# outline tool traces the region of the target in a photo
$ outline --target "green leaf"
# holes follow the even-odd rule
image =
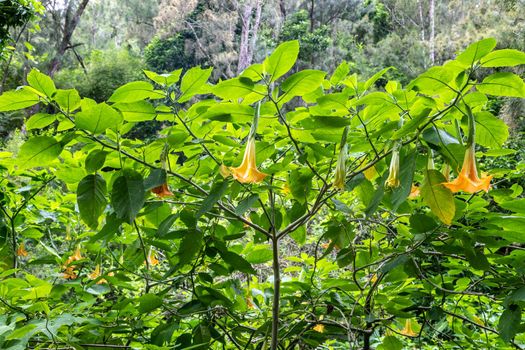
[[[45,96],[50,97],[55,93],[56,89],[55,85],[51,78],[35,69],[32,69],[30,73],[27,76],[27,81],[31,87],[44,94]]]
[[[53,99],[53,100],[57,102],[60,107],[66,112],[71,112],[79,108],[81,103],[81,98],[77,90],[73,89],[62,90],[58,89]]]
[[[385,68],[375,74],[369,79],[365,82],[364,86],[364,90],[367,90],[379,79],[387,72],[391,69],[395,68],[393,67],[388,67],[386,68]]]
[[[56,119],[56,115],[44,113],[36,113],[27,120],[25,125],[27,130],[40,129],[44,128],[48,126],[53,123]]]
[[[513,66],[525,64],[525,54],[524,52],[512,49],[505,49],[494,51],[485,56],[481,61],[481,66],[486,67],[513,67]]]
[[[98,170],[102,168],[105,162],[107,154],[107,152],[102,150],[94,150],[90,152],[86,158],[85,163],[85,168],[88,173],[96,172]]]
[[[441,221],[447,225],[451,224],[455,214],[455,204],[453,195],[451,191],[442,184],[447,181],[439,171],[431,169],[427,169],[425,173],[425,182],[421,189],[421,195],[425,203],[429,206],[432,211]]]
[[[265,59],[263,63],[263,71],[271,76],[270,83],[276,80],[280,77],[288,72],[292,68],[296,61],[299,53],[299,43],[297,40],[285,42],[279,45],[270,56]]]
[[[307,199],[312,186],[312,173],[306,169],[295,169],[290,172],[289,179],[289,187],[292,195],[297,201],[301,203],[305,203]]]
[[[258,194],[253,194],[248,197],[239,202],[239,203],[235,209],[236,214],[241,216],[255,204],[259,198]]]
[[[281,88],[285,93],[279,98],[282,99],[285,95],[289,99],[295,96],[303,96],[313,91],[319,87],[322,83],[326,73],[318,70],[304,70],[290,76],[282,83]]]
[[[148,313],[159,307],[163,304],[163,299],[155,294],[147,293],[138,298],[139,303],[137,308],[140,314]]]
[[[498,204],[498,205],[504,209],[509,210],[516,213],[521,213],[525,214],[525,198],[521,199],[515,199],[510,201],[506,201]]]
[[[37,104],[40,100],[38,95],[32,92],[25,89],[17,89],[19,90],[8,91],[0,95],[0,112],[16,110],[23,109]]]
[[[507,139],[509,135],[507,124],[500,119],[496,117],[489,112],[484,111],[482,112],[475,113],[476,128],[475,141],[482,146],[493,148],[500,148]]]
[[[482,83],[477,84],[476,87],[478,91],[487,94],[497,96],[520,97],[525,97],[525,85],[522,79],[518,75],[508,72],[501,72],[490,75],[484,79]]]
[[[197,229],[193,230],[189,230],[183,237],[181,241],[177,255],[179,259],[179,265],[183,266],[190,263],[200,250],[203,244],[203,237],[204,235],[202,231]]]
[[[403,343],[393,335],[389,335],[384,337],[381,345],[382,346],[381,350],[402,350],[404,347]]]
[[[111,204],[118,218],[122,219],[131,224],[140,210],[141,210],[145,200],[145,194],[142,176],[137,172],[130,170],[126,170],[114,182],[111,194]]]
[[[236,270],[242,272],[250,274],[256,274],[256,272],[253,268],[249,262],[239,255],[233,252],[229,251],[220,251],[219,249],[219,254],[226,263]]]
[[[306,243],[306,229],[304,225],[298,227],[297,228],[289,233],[289,235],[295,242],[296,243],[301,246],[302,245],[305,243]]]
[[[158,168],[156,168],[151,170],[149,175],[148,176],[144,181],[144,185],[145,191],[148,191],[154,188],[162,185],[167,182],[167,177],[166,170]]]
[[[520,328],[521,318],[521,308],[517,305],[513,304],[507,307],[504,312],[500,315],[498,326],[498,331],[501,337],[504,341],[509,342],[513,339],[518,332]]]
[[[221,99],[230,100],[241,98],[254,91],[255,85],[249,78],[235,78],[219,82],[212,90],[212,93],[221,98]]]
[[[211,210],[215,204],[219,201],[226,191],[228,187],[228,181],[219,180],[214,183],[207,197],[203,200],[198,212],[197,211],[196,217],[199,217]]]
[[[75,117],[75,123],[77,128],[89,131],[95,134],[99,134],[105,132],[106,129],[110,128],[114,128],[120,124],[122,120],[122,116],[113,108],[105,103],[102,103],[77,113]]]
[[[17,166],[18,164],[19,169],[25,169],[35,167],[40,167],[48,165],[58,157],[62,151],[63,147],[61,143],[54,138],[49,136],[37,136],[26,141],[21,147],[18,157]]]
[[[154,119],[156,115],[156,111],[152,104],[146,101],[135,101],[137,102],[125,103],[117,103],[111,106],[118,110],[122,113],[123,119],[129,122],[136,122],[149,121]]]
[[[350,67],[347,61],[342,61],[335,70],[331,77],[330,78],[330,83],[334,86],[339,84],[350,72]]]
[[[487,38],[479,41],[470,45],[460,54],[456,58],[456,60],[467,66],[471,66],[475,62],[479,60],[493,50],[497,43],[495,39],[491,38]]]
[[[351,247],[345,247],[347,248],[343,248],[337,252],[337,256],[336,259],[337,265],[341,268],[345,267],[353,263],[353,262],[355,255],[354,249]]]
[[[200,117],[202,119],[207,119],[215,121],[229,122],[236,123],[247,123],[252,121],[254,113],[254,108],[247,105],[229,102],[214,105],[207,109]]]
[[[103,177],[98,174],[90,174],[83,178],[78,185],[77,192],[77,202],[80,214],[81,217],[88,226],[93,229],[97,228],[99,223],[98,219],[103,212],[107,205],[106,194],[107,191],[106,182]]]
[[[159,224],[157,232],[157,236],[162,239],[169,231],[179,216],[179,214],[171,214]]]
[[[108,101],[110,102],[114,102],[129,103],[144,100],[144,99],[158,96],[158,93],[153,91],[153,87],[150,83],[143,81],[134,81],[126,84],[118,88],[111,96]]]
[[[154,72],[146,70],[142,70],[148,78],[162,86],[170,86],[178,82],[180,78],[182,71],[182,69],[178,69],[170,73],[162,74],[158,74]]]
[[[180,90],[182,94],[181,95],[178,100],[179,104],[185,102],[191,99],[195,95],[201,93],[202,88],[206,83],[212,72],[213,68],[203,69],[199,67],[194,67],[187,71],[183,77],[181,83]]]
[[[268,245],[262,244],[261,245],[257,245],[249,249],[249,250],[246,254],[246,261],[250,263],[251,264],[258,264],[265,263],[272,260],[273,256],[272,250],[271,249]]]

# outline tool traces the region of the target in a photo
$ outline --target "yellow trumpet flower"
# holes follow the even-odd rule
[[[101,271],[100,266],[98,263],[92,273],[88,274],[88,277],[93,280],[94,280],[101,276],[102,275]],[[100,280],[95,283],[98,284],[103,284],[108,282],[104,279],[100,279]]]
[[[407,319],[405,322],[405,327],[398,333],[405,335],[405,336],[414,337],[418,335],[417,333],[413,331],[412,327],[412,323],[410,319]]]
[[[173,193],[170,191],[168,186],[167,183],[165,183],[152,189],[151,191],[159,197],[161,198],[166,197],[173,196]]]
[[[251,137],[247,142],[245,151],[242,163],[239,167],[231,167],[230,170],[233,177],[238,181],[242,183],[258,183],[264,180],[267,174],[261,172],[257,169],[256,162],[256,157],[255,138]]]
[[[346,174],[346,168],[347,148],[348,148],[346,144],[341,148],[338,158],[336,166],[335,175],[333,186],[338,189],[340,190],[344,190],[345,186]]]
[[[313,330],[320,333],[324,333],[325,327],[323,324],[316,324],[313,328]]]
[[[408,199],[415,199],[415,198],[419,197],[420,193],[420,188],[416,185],[412,184],[410,193],[408,197]]]
[[[472,143],[467,147],[462,168],[457,178],[449,183],[448,181],[442,184],[454,192],[464,191],[470,193],[474,193],[483,190],[488,193],[492,176],[486,176],[479,178],[476,165],[475,152],[475,144]]]
[[[25,246],[24,243],[20,243],[17,249],[16,255],[19,256],[24,257],[28,256],[28,252],[25,250]]]
[[[156,258],[155,253],[153,250],[154,249],[151,249],[147,257],[147,263],[151,266],[155,266],[159,264],[159,260]]]
[[[399,164],[399,151],[397,147],[396,146],[392,152],[392,156],[389,169],[389,175],[385,183],[385,186],[391,188],[395,188],[400,186],[399,171],[400,173]]]

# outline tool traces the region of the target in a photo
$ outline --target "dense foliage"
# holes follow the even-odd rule
[[[489,97],[525,98],[525,83],[511,68],[525,64],[525,53],[513,49],[495,50],[496,40],[485,39],[472,44],[454,58],[419,75],[406,86],[392,79],[376,85],[390,69],[386,68],[367,78],[356,75],[345,61],[332,72],[310,69],[291,72],[300,52],[297,40],[283,43],[261,63],[253,64],[236,77],[209,84],[212,69],[199,67],[162,74],[144,71],[148,81],[133,81],[116,89],[104,103],[82,96],[74,89],[57,89],[52,79],[34,68],[27,76],[28,85],[0,95],[0,112],[31,108],[36,112],[24,124],[29,135],[22,145],[0,152],[1,193],[0,198],[0,348],[6,349],[107,346],[140,349],[284,349],[523,348],[525,340],[522,311],[525,301],[524,265],[525,213],[522,182],[525,165],[518,149],[503,148],[509,134],[506,124],[490,112]],[[165,125],[158,136],[146,142],[128,136],[136,123],[155,120]]]

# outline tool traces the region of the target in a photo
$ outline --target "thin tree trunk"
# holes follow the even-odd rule
[[[249,55],[249,51],[250,39],[249,41],[251,23],[252,17],[252,13],[253,7],[251,3],[248,3],[244,5],[241,16],[242,26],[241,38],[239,50],[239,56],[237,68],[237,72],[238,74],[244,70],[249,64],[248,59]]]
[[[430,58],[431,64],[434,65],[435,63],[435,0],[430,0],[430,7],[429,11],[430,23]]]
[[[421,34],[421,39],[424,43],[425,39],[425,23],[423,13],[422,1],[420,0],[418,0],[418,6],[420,22]]]
[[[310,28],[310,32],[313,32],[314,28],[314,16],[315,4],[315,0],[311,0],[310,8],[309,10]]]
[[[281,281],[280,274],[279,251],[279,241],[275,232],[274,231],[272,240],[273,260],[273,278],[274,288],[272,314],[272,329],[271,350],[277,350],[279,342],[279,325],[280,303],[280,289]]]
[[[73,9],[73,2],[70,2],[67,7],[64,23],[64,27],[62,29],[62,38],[59,45],[56,53],[49,66],[48,75],[52,77],[59,69],[61,65],[63,56],[71,44],[71,40],[73,33],[76,28],[83,13],[89,2],[89,0],[82,0],[75,12],[72,15]]]
[[[252,27],[252,32],[248,58],[248,66],[252,63],[254,55],[257,42],[258,31],[260,24],[261,17],[262,11],[262,0],[257,0],[256,6],[256,10],[255,21]]]

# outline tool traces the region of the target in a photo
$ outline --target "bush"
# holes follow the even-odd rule
[[[143,66],[141,59],[135,56],[126,50],[109,50],[107,51],[93,51],[87,62],[87,77],[83,70],[79,68],[71,69],[63,69],[56,74],[56,82],[58,87],[63,88],[75,88],[83,95],[100,102],[108,99],[116,88],[128,82],[144,78],[141,70]]]

